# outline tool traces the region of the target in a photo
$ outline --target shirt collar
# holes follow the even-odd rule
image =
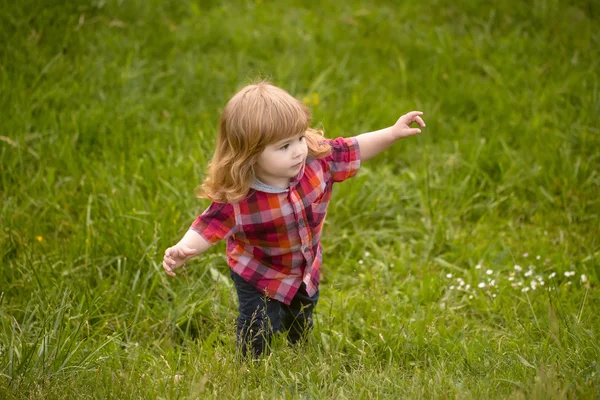
[[[254,178],[254,180],[251,184],[251,188],[255,190],[264,192],[269,193],[280,193],[287,192],[288,189],[285,189],[277,187],[272,186],[262,182],[258,178]]]

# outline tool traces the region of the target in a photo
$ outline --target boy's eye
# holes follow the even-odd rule
[[[299,141],[303,141],[305,139],[305,135],[302,135],[299,139]]]
[[[287,144],[283,146],[279,149],[283,150],[286,150],[289,146],[289,144]]]

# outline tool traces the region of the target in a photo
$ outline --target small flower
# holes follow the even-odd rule
[[[523,258],[524,256],[525,258],[529,256],[529,255],[527,252],[523,254]]]
[[[481,265],[479,264],[478,263],[475,267],[475,269],[481,269]]]
[[[461,280],[460,282],[459,280],[459,286],[461,286],[461,287],[465,285],[465,282]]]
[[[358,262],[358,264],[362,264],[361,265],[363,264],[363,260],[361,258]]]
[[[532,276],[533,272],[534,271],[531,270],[527,271],[524,275],[525,277],[529,277]]]
[[[530,285],[532,290],[536,290],[537,285],[537,281],[533,280],[534,281],[531,281]]]
[[[490,285],[491,286],[495,286],[496,281],[495,280],[491,280]]]
[[[524,292],[528,292],[530,290],[529,287],[525,287],[520,291]]]
[[[305,97],[304,96],[303,101],[305,104],[309,104],[311,101],[309,97]]]
[[[42,242],[43,242],[43,237],[41,236],[37,236],[36,239],[37,241]]]
[[[366,256],[364,257],[368,257],[372,254],[368,251],[365,251],[364,255]]]
[[[473,295],[471,295],[470,294],[469,299],[473,299]]]
[[[491,275],[493,272],[494,271],[490,269],[489,268],[486,272],[487,275]]]
[[[564,274],[565,278],[566,277],[574,276],[575,275],[575,271],[566,271]]]
[[[447,273],[446,276],[446,278],[450,279],[451,277],[452,279],[452,274],[451,273]]]
[[[519,272],[522,271],[522,267],[520,265],[516,265],[515,264],[514,269]]]
[[[552,279],[556,276],[556,272],[552,272],[549,276],[549,277],[547,278]]]
[[[497,298],[495,297],[498,295],[494,294],[492,296],[493,298]]]
[[[573,283],[570,281],[568,281],[567,284],[570,285]]]
[[[587,278],[585,274],[582,274],[581,277],[581,282],[583,283],[587,283]]]
[[[487,285],[483,282],[480,282],[478,285],[479,288],[483,288]]]
[[[454,290],[455,289],[455,285],[454,287],[453,285],[449,287],[450,290]]]
[[[514,281],[514,277],[513,276],[509,276],[511,277],[508,277],[508,281]]]
[[[471,287],[470,283],[469,285],[468,283],[465,287],[465,290],[468,291]]]
[[[539,256],[538,254],[536,257],[536,260],[540,260],[541,258],[540,254]]]
[[[315,104],[315,106],[319,104],[319,97],[318,93],[313,93],[312,96],[312,102],[314,106]]]

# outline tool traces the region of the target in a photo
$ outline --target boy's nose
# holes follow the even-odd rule
[[[294,149],[293,158],[297,158],[302,156],[303,152],[303,150],[301,146],[298,145],[294,147]]]

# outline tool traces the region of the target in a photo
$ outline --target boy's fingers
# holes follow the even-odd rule
[[[421,127],[425,127],[426,125],[422,118],[420,116],[416,116],[414,119]]]
[[[407,129],[403,131],[408,135],[413,135],[421,133],[421,130],[417,128],[410,128],[412,129]]]
[[[405,117],[407,117],[411,119],[414,119],[415,117],[423,115],[423,112],[419,111],[412,111],[406,114],[405,113]]]
[[[167,262],[163,262],[163,267],[166,273],[171,276],[176,276],[176,275],[172,270],[166,263]]]

